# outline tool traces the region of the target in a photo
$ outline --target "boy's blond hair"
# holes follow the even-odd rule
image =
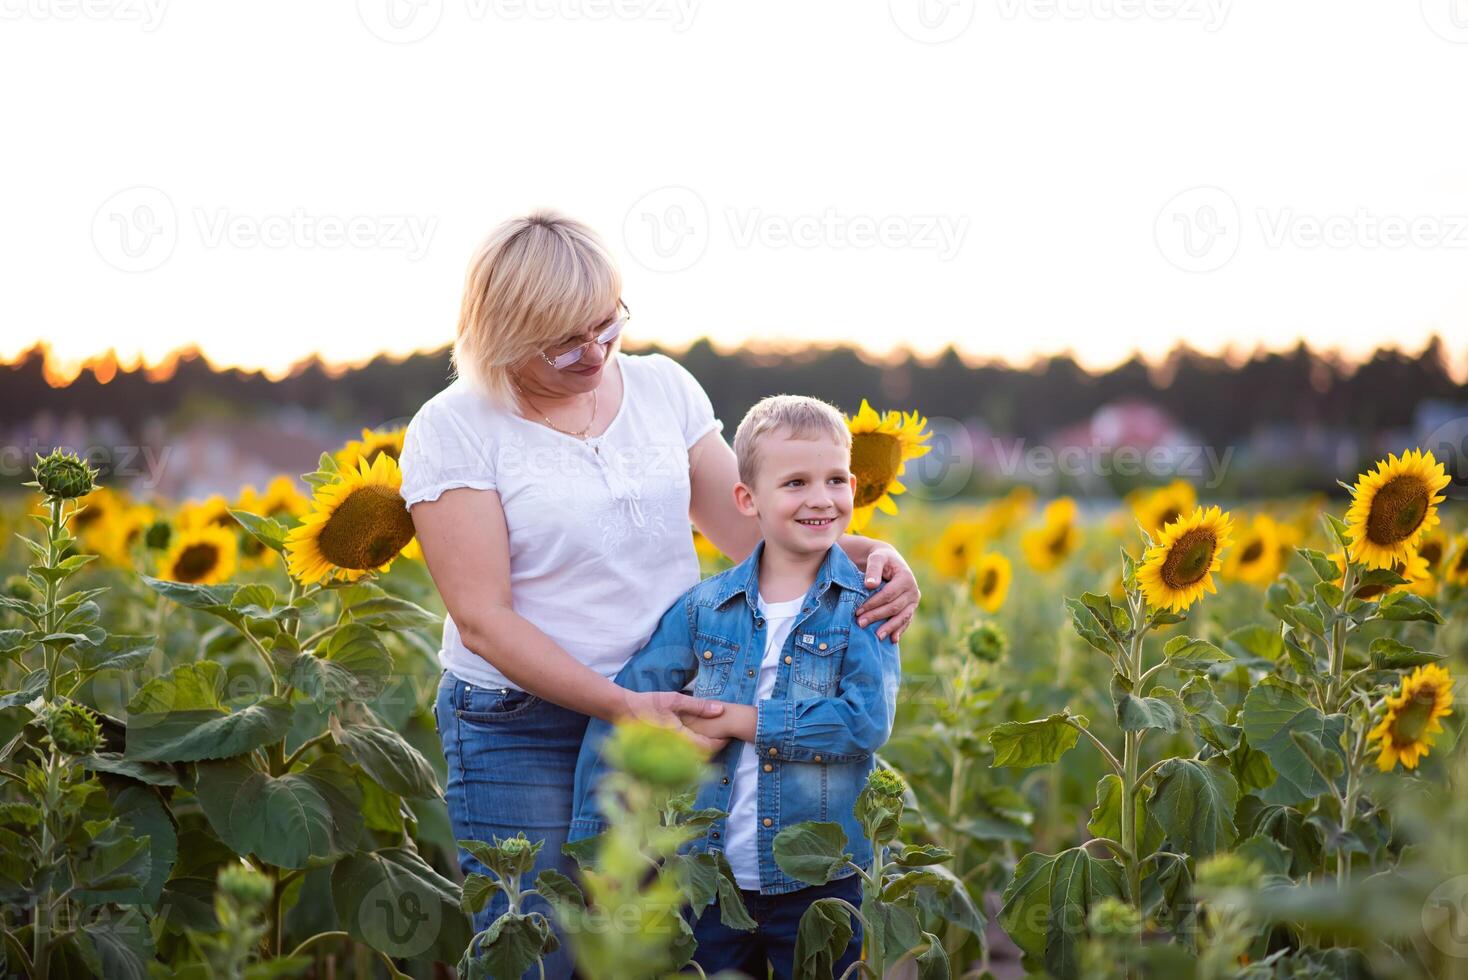
[[[734,438],[733,447],[736,456],[740,482],[752,487],[759,468],[759,441],[762,436],[783,432],[787,437],[803,439],[828,438],[850,451],[852,439],[845,418],[839,410],[822,400],[807,396],[781,394],[766,397],[750,408],[739,425]]]

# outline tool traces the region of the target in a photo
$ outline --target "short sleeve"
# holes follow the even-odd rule
[[[669,397],[681,423],[686,448],[690,448],[710,431],[723,431],[723,422],[716,417],[709,397],[695,377],[677,361],[663,354],[653,354],[660,362]]]
[[[492,456],[470,428],[445,404],[430,399],[415,415],[407,427],[399,460],[402,477],[401,494],[407,508],[418,502],[435,500],[445,491],[453,488],[496,489],[496,482]]]

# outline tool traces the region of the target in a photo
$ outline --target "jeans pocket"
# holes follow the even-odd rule
[[[460,721],[471,724],[488,725],[500,723],[523,716],[542,703],[542,699],[525,691],[514,689],[497,689],[476,687],[463,683],[461,689],[456,691],[455,714]]]

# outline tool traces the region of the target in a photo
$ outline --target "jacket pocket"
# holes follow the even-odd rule
[[[828,629],[821,630],[799,630],[794,637],[794,679],[797,684],[823,696],[832,695],[842,664],[844,651],[848,643],[848,631],[844,629]]]
[[[692,694],[698,697],[716,697],[724,691],[731,676],[738,649],[738,644],[718,636],[695,631],[693,638],[697,669]]]

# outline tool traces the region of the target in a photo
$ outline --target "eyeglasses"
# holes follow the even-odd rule
[[[622,312],[613,319],[594,340],[579,344],[569,349],[551,355],[542,350],[541,357],[556,370],[565,370],[582,360],[587,349],[594,343],[606,347],[616,340],[625,327],[630,317],[630,309],[619,298],[618,305]]]

